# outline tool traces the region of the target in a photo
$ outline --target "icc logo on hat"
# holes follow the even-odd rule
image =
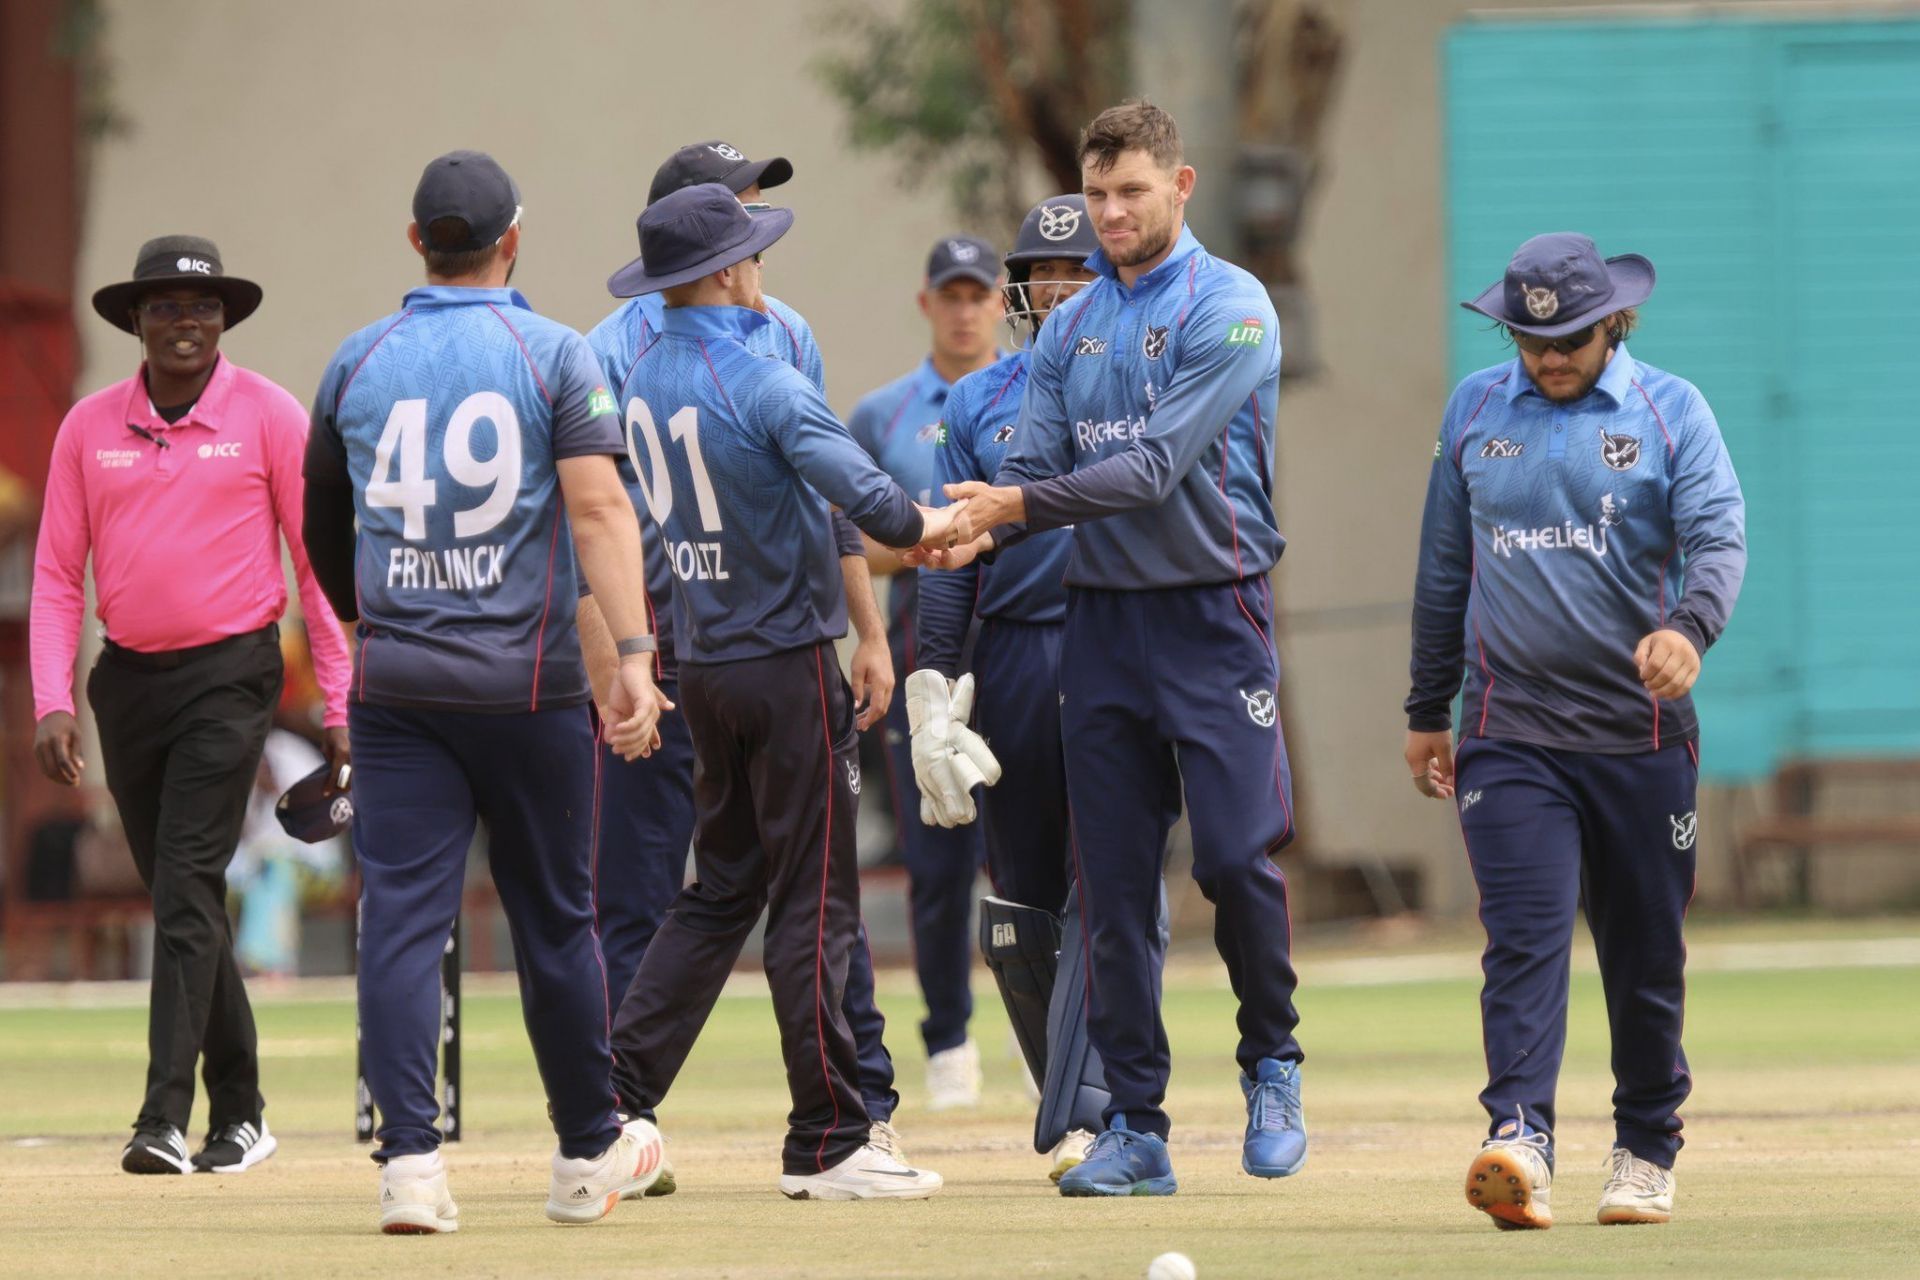
[[[209,275],[213,274],[209,263],[189,257],[183,256],[177,260],[176,267],[178,271]]]

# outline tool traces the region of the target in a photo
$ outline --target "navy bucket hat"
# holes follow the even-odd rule
[[[686,284],[750,258],[780,239],[793,224],[793,211],[782,207],[749,212],[725,184],[707,183],[684,188],[661,197],[640,215],[637,224],[641,255],[608,278],[608,289],[614,297],[635,297]]]
[[[1511,258],[1503,278],[1462,306],[1518,331],[1549,339],[1573,333],[1604,317],[1644,302],[1652,293],[1655,280],[1653,264],[1640,254],[1625,254],[1602,259],[1592,239],[1576,232],[1543,233],[1523,243]]]

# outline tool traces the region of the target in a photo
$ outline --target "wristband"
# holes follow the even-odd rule
[[[643,636],[626,638],[616,642],[617,656],[624,657],[658,652],[657,640],[652,634]]]

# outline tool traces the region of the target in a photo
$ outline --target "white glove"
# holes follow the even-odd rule
[[[993,785],[1001,775],[1001,768],[986,745],[965,723],[972,706],[974,687],[971,674],[951,684],[939,671],[924,669],[909,674],[906,685],[912,759],[921,797],[921,822],[949,828],[971,822],[978,816],[970,791],[974,785]]]

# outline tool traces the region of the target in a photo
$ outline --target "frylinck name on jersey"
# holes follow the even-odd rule
[[[390,589],[415,589],[445,591],[475,591],[499,585],[504,578],[508,548],[500,543],[438,550],[395,547],[390,549],[386,586]]]

